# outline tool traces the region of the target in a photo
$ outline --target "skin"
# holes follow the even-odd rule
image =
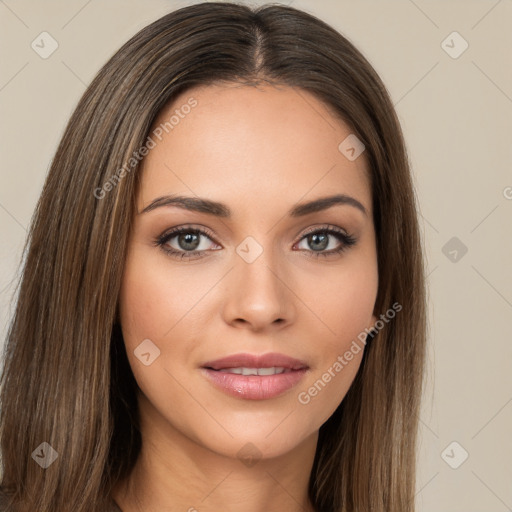
[[[306,492],[320,427],[330,417],[347,392],[361,363],[363,349],[307,404],[298,402],[298,394],[309,389],[346,352],[360,333],[375,324],[374,307],[378,289],[377,258],[370,185],[364,154],[350,162],[337,147],[352,131],[311,94],[288,87],[227,85],[189,89],[160,114],[155,127],[193,96],[199,103],[145,156],[137,199],[138,210],[130,239],[119,300],[122,327],[128,358],[138,384],[143,451],[129,480],[119,484],[112,496],[124,511],[232,511],[259,512],[267,510],[312,511]],[[202,363],[240,352],[255,354],[279,352],[306,362],[309,369],[300,384],[278,397],[265,400],[250,400],[229,396],[213,386],[199,371]],[[207,227],[215,239],[200,235],[202,257],[186,260],[168,255],[154,240],[174,226]],[[230,219],[168,205],[141,213],[155,198],[172,194],[195,196],[225,203],[233,212]],[[348,232],[358,241],[339,254],[319,258],[304,232],[311,228],[325,229],[327,224]],[[346,203],[293,219],[288,213],[292,206],[339,192],[359,200],[368,214]],[[249,264],[235,250],[248,235],[254,238],[264,250],[259,257]],[[147,338],[160,349],[160,356],[146,367],[133,352]],[[249,467],[236,453],[249,442],[257,463]],[[176,236],[166,246],[185,253],[188,246]],[[338,248],[343,242],[329,234],[329,246],[323,252]]]

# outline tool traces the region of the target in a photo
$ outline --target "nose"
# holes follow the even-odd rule
[[[255,332],[282,328],[294,322],[296,313],[295,297],[286,278],[286,274],[272,256],[270,251],[264,251],[253,263],[248,263],[238,256],[233,269],[228,275],[228,281],[226,285],[226,297],[223,310],[223,316],[226,323],[235,327],[251,329]]]

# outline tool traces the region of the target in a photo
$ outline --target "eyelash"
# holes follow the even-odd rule
[[[163,234],[155,239],[154,244],[159,247],[167,254],[171,256],[182,260],[192,258],[197,259],[205,256],[205,251],[178,251],[174,249],[169,249],[166,245],[171,239],[182,233],[189,233],[200,234],[205,236],[213,241],[214,236],[210,231],[205,228],[194,228],[187,226],[181,226]],[[311,257],[326,257],[339,254],[356,244],[357,239],[333,226],[328,225],[320,228],[313,228],[302,235],[299,242],[310,235],[315,234],[326,234],[335,236],[341,243],[339,248],[328,251],[319,251],[304,250],[309,253],[313,253]]]

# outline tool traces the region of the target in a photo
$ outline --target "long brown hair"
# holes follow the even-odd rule
[[[403,135],[388,92],[371,65],[349,41],[324,22],[300,10],[278,4],[252,8],[234,3],[208,2],[183,8],[158,19],[131,38],[103,67],[87,89],[71,117],[54,158],[31,224],[15,312],[6,341],[1,386],[1,412],[2,490],[11,497],[12,510],[75,511],[107,510],[114,484],[129,475],[141,447],[135,381],[127,359],[117,319],[117,299],[134,208],[139,164],[127,164],[145,143],[158,112],[179,93],[198,85],[233,82],[255,85],[262,82],[285,85],[311,92],[343,120],[365,145],[371,186],[378,258],[379,288],[375,308],[377,316],[398,303],[403,310],[375,335],[351,388],[337,410],[321,428],[309,489],[310,500],[320,512],[376,511],[411,512],[414,508],[417,425],[423,382],[426,335],[426,308],[424,268],[415,197]],[[34,462],[32,454],[45,441],[59,454],[56,462],[44,469]]]

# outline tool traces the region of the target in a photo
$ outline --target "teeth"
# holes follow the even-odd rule
[[[242,375],[247,376],[254,375],[265,376],[284,373],[286,368],[282,367],[258,368],[251,368],[239,367],[237,368],[231,368],[221,369],[220,371],[225,373],[229,373]]]
[[[285,368],[275,367],[272,367],[268,368],[262,368],[258,369],[258,375],[273,375],[277,373],[283,373],[284,369]]]

